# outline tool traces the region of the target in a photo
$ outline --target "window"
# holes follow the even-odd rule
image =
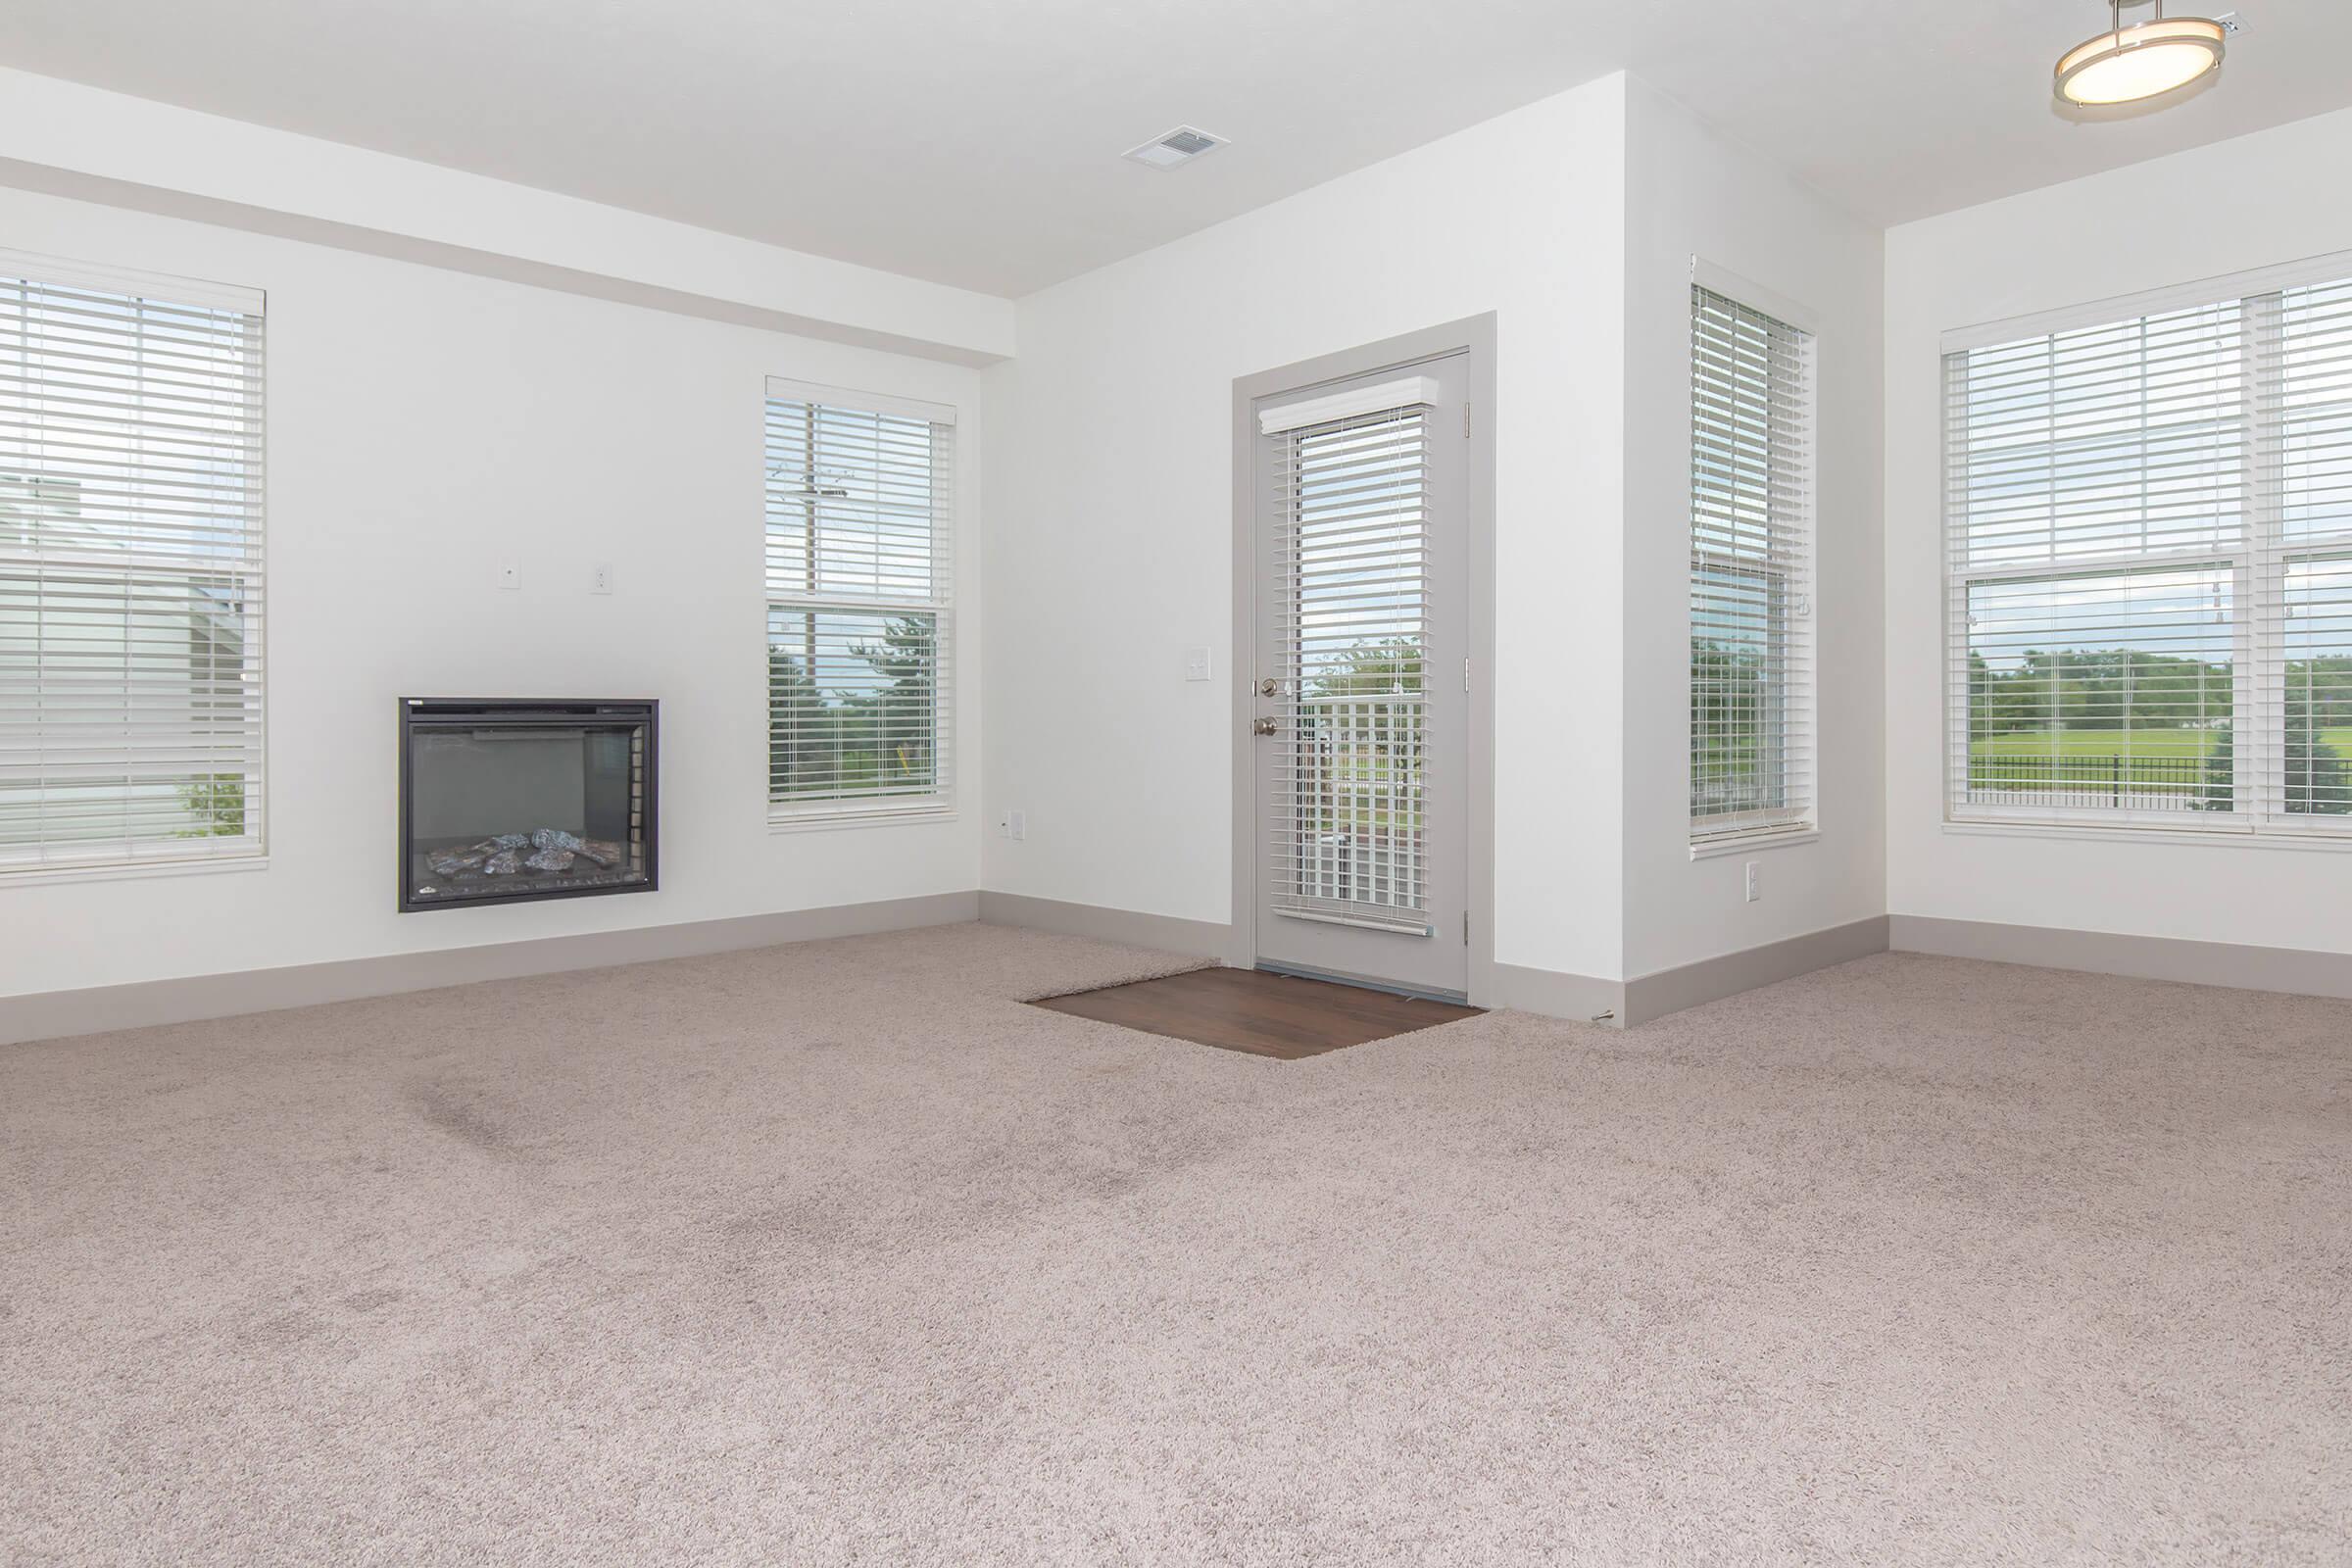
[[[263,305],[258,293],[194,282],[94,272],[74,265],[0,252],[0,870],[17,872],[254,858],[263,852]]]
[[[770,380],[767,391],[765,517],[770,815],[779,824],[945,812],[955,804],[952,740],[954,649],[951,523],[955,416],[953,409]]]
[[[2039,331],[1993,328],[1946,352],[1949,799],[1953,818],[2312,834],[2352,830],[2352,259],[2241,280],[2235,288],[2079,314]]]
[[[1272,490],[1274,708],[1281,733],[1267,776],[1268,867],[1275,913],[1426,935],[1431,929],[1431,589],[1433,547],[1445,562],[1442,527],[1433,514],[1433,493],[1442,484],[1431,449],[1433,406],[1442,394],[1436,375],[1358,379],[1337,392],[1258,411],[1263,468]]]
[[[1690,814],[1693,845],[1800,833],[1814,826],[1814,688],[1811,624],[1813,334],[1697,283],[1691,289],[1690,702]]]

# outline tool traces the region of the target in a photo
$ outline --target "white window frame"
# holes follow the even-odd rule
[[[762,408],[762,541],[774,517],[776,453],[766,444],[767,407],[784,402],[834,411],[925,421],[931,428],[934,481],[929,533],[931,594],[922,597],[783,589],[768,576],[774,563],[763,565],[762,651],[765,681],[769,618],[777,612],[907,613],[931,616],[933,625],[932,732],[932,789],[921,793],[892,795],[853,792],[831,795],[778,796],[770,779],[768,821],[774,832],[954,820],[957,811],[958,756],[956,745],[957,653],[955,575],[958,421],[956,406],[770,375],[766,380]],[[767,700],[769,748],[777,736],[771,685]]]
[[[15,279],[32,287],[99,293],[153,302],[167,311],[202,310],[246,317],[243,407],[251,430],[241,443],[251,479],[241,492],[240,556],[201,560],[169,549],[125,550],[117,546],[64,549],[0,529],[0,569],[135,584],[234,582],[239,605],[237,683],[244,740],[236,749],[239,831],[233,834],[159,835],[45,841],[20,853],[0,847],[0,882],[8,885],[265,868],[269,846],[267,623],[267,299],[260,289],[18,251],[0,250],[0,283]],[[0,771],[28,765],[43,777],[48,765],[37,740],[22,753],[0,746]],[[83,477],[31,478],[28,489],[36,498],[45,484],[83,486]],[[124,771],[140,767],[135,751],[125,751]],[[230,770],[217,765],[209,777],[227,777]],[[191,759],[204,749],[191,741]]]
[[[2152,842],[2213,842],[2352,849],[2352,816],[2284,812],[2284,576],[2290,561],[2352,552],[2352,530],[2288,539],[2266,441],[2264,366],[2278,363],[2279,296],[2286,289],[2352,279],[2352,251],[2277,266],[1944,332],[1939,351],[1938,409],[1943,606],[1942,665],[1944,829],[1956,833],[2012,832]],[[1963,561],[1963,501],[1950,465],[1961,435],[1954,425],[1953,378],[1965,354],[2041,337],[2231,302],[2241,307],[2245,532],[2234,548],[2185,548],[2073,558],[2054,563],[1971,565]],[[2108,570],[2227,569],[2231,586],[2233,811],[2226,812],[2000,805],[1967,800],[1973,750],[1967,677],[1969,590],[1980,583],[2076,579]]]
[[[1699,546],[1694,468],[1686,467],[1686,511],[1689,541],[1684,648],[1690,650],[1690,594],[1703,570],[1736,569],[1777,581],[1788,612],[1783,654],[1786,687],[1776,727],[1783,748],[1796,753],[1781,775],[1789,804],[1753,811],[1700,815],[1690,806],[1690,786],[1688,771],[1697,720],[1694,673],[1686,670],[1685,789],[1690,854],[1693,859],[1817,840],[1820,826],[1819,768],[1821,708],[1818,691],[1816,586],[1817,582],[1820,372],[1820,322],[1813,311],[1694,255],[1690,260],[1688,298],[1703,291],[1797,333],[1803,375],[1802,399],[1793,418],[1805,441],[1799,500],[1785,518],[1796,542],[1784,561],[1707,560]],[[1693,421],[1686,443],[1687,466],[1695,460],[1696,345],[1686,341],[1687,410]]]

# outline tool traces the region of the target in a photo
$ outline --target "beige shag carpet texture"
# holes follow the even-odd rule
[[[1895,956],[1868,959],[1622,1033],[1505,1012],[1291,1063],[1217,1051],[1021,1005],[1017,1000],[1183,966],[1163,956],[1008,929],[961,926],[566,975],[0,1050],[0,1559],[12,1564],[2346,1563],[2352,1552],[2352,1004]]]

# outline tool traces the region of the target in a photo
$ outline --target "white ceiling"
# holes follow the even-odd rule
[[[1627,67],[1867,219],[1897,222],[2352,104],[2352,6],[2337,0],[2249,0],[2221,79],[2161,113],[2106,123],[2073,122],[2051,104],[2047,72],[2057,53],[2104,24],[2101,0],[883,0],[818,5],[758,0],[12,0],[0,12],[0,64],[500,177],[989,293],[1017,295],[1224,219],[1605,73]],[[1122,163],[1120,152],[1182,122],[1231,137],[1234,145],[1173,174]]]

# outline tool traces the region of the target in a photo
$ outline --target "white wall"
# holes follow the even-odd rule
[[[1689,110],[1636,80],[1628,97],[1624,819],[1625,976],[1633,977],[1876,915],[1885,910],[1882,666],[1880,234],[1790,180],[1774,166],[1721,138]],[[1693,255],[1803,309],[1816,330],[1819,402],[1816,441],[1820,837],[1817,842],[1696,861],[1688,854],[1690,404],[1690,289]],[[1743,901],[1742,864],[1759,862],[1761,899]]]
[[[0,996],[969,890],[975,887],[981,555],[979,373],[973,369],[704,320],[195,222],[15,191],[0,191],[0,226],[12,248],[262,287],[268,292],[270,866],[265,870],[0,885]],[[767,374],[906,394],[961,408],[960,821],[772,835],[765,825],[761,485],[762,383]],[[662,890],[650,895],[398,915],[388,878],[395,805],[395,699],[411,695],[652,696],[663,701]],[[610,598],[586,593],[593,562],[617,569]],[[519,561],[521,591],[494,588],[492,564]]]
[[[0,995],[986,888],[1222,923],[1230,912],[1230,388],[1237,377],[1489,310],[1497,313],[1497,959],[1600,978],[1633,976],[1881,911],[2352,952],[2351,859],[2328,851],[1948,833],[1941,827],[1937,337],[1947,328],[2352,247],[2352,208],[2310,196],[2352,168],[2352,114],[2335,115],[1894,229],[1880,241],[1636,80],[1592,83],[1018,303],[1019,358],[984,371],[565,294],[235,228],[19,191],[0,191],[12,247],[261,286],[270,293],[271,865],[262,871],[0,886]],[[760,710],[759,393],[766,373],[906,393],[963,408],[960,821],[779,836],[764,831]],[[1739,858],[1690,862],[1683,847],[1688,259],[1693,252],[1821,316],[1823,839],[1763,856],[1764,900],[1739,900]],[[398,695],[489,691],[658,695],[665,700],[664,891],[641,897],[398,917],[382,883]],[[1218,679],[1186,683],[1182,649],[1216,648]],[[1028,813],[1025,843],[984,833],[1003,808]],[[521,559],[522,593],[492,589],[486,563]],[[588,597],[584,569],[613,561],[620,591]],[[979,606],[1003,598],[984,662]],[[956,331],[1011,340],[977,315]]]
[[[986,804],[1027,812],[1027,840],[983,839],[987,888],[1224,924],[1230,918],[1231,758],[1241,720],[1230,701],[1232,383],[1239,377],[1489,311],[1497,312],[1496,504],[1498,666],[1496,958],[1503,963],[1607,977],[1619,963],[1620,346],[1625,80],[1613,77],[1553,98],[1020,302],[1017,359],[992,369],[989,598],[1002,607],[988,645]],[[1216,680],[1185,683],[1181,651],[1191,643],[1218,650]]]
[[[2322,850],[2024,834],[2001,836],[1947,831],[1942,824],[1938,337],[1946,330],[2352,248],[2352,113],[2346,111],[1895,228],[1886,235],[1886,686],[1889,909],[1906,914],[2338,952],[2352,951],[2352,855]]]

